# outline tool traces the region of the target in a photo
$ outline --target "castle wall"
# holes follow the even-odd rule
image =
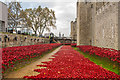
[[[78,39],[80,40],[76,42],[79,42],[76,44],[81,45],[79,44],[84,45],[90,45],[92,41],[91,35],[92,35],[91,31],[92,27],[92,9],[91,11],[92,7],[91,9],[91,4],[87,4],[83,2],[81,2],[77,5],[79,5],[79,9],[77,10],[79,10],[77,15],[78,15],[77,19],[78,17],[77,21],[77,25],[79,28],[78,27],[77,39],[78,37],[77,41]]]
[[[22,46],[33,45],[44,44],[42,43],[46,44],[44,43],[49,43],[49,39],[45,38],[41,38],[39,37],[26,35],[14,34],[10,33],[12,34],[8,33],[0,33],[0,48],[11,47],[18,46]],[[16,36],[16,40],[15,38]],[[5,37],[6,36],[8,37]]]
[[[120,50],[120,1],[118,4],[118,50]]]
[[[119,37],[120,32],[120,28],[119,26],[120,24],[118,23],[120,19],[120,17],[118,19],[118,16],[120,16],[119,12],[120,12],[120,4],[119,6],[117,2],[87,2],[88,3],[82,2],[78,2],[77,5],[77,45],[90,45],[102,47],[109,48],[117,49],[119,48],[120,50],[119,42],[120,44],[120,35]]]
[[[118,49],[118,23],[117,18],[118,20],[118,14],[117,16],[118,12],[117,9],[118,9],[117,5],[119,4],[116,3],[110,3],[106,4],[104,7],[104,5],[96,11],[96,18],[95,29],[95,33],[94,37],[95,35],[95,40],[93,41],[95,41],[94,45],[97,46],[111,48]]]
[[[77,24],[76,20],[74,21],[75,22],[71,21],[71,38],[75,40],[77,39]]]

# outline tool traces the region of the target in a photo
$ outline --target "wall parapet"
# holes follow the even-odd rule
[[[2,32],[1,34],[0,32],[0,47],[2,48],[9,47],[20,46],[33,45],[38,44],[42,44],[49,43],[49,39],[47,38],[42,38],[34,36],[26,35],[14,34],[10,33],[6,33]]]

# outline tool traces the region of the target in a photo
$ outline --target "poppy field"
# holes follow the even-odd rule
[[[105,57],[111,60],[119,63],[120,65],[120,51],[114,49],[108,48],[102,48],[94,46],[89,45],[86,45],[82,46],[77,46],[82,52],[86,52],[90,54],[91,55],[96,55],[101,57]]]
[[[41,67],[45,67],[47,68],[37,69],[33,70],[39,73],[39,74],[35,76],[24,76],[24,78],[29,79],[34,79],[39,80],[41,78],[75,78],[86,79],[84,78],[88,79],[92,78],[103,79],[101,80],[106,79],[113,79],[118,78],[116,79],[120,78],[120,76],[117,74],[113,72],[107,70],[98,65],[93,62],[91,62],[87,57],[86,59],[83,55],[76,51],[70,46],[63,46],[58,52],[53,55],[54,58],[49,58],[53,60],[51,61],[45,62],[41,62],[45,64],[43,65],[37,65],[35,66]]]
[[[73,47],[76,47],[77,44],[75,43],[71,43],[72,48]]]
[[[12,47],[2,48],[2,73],[3,73],[8,69],[14,67],[14,66],[16,63],[16,62],[20,63],[24,61],[29,60],[36,57],[43,55],[41,54],[47,51],[51,50],[61,45],[62,44],[57,43],[53,43],[51,44],[44,44],[36,45],[24,46]]]

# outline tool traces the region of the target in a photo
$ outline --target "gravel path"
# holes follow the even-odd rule
[[[59,49],[63,46],[59,47],[57,49],[50,53],[46,55],[45,55],[40,59],[34,62],[29,65],[28,65],[25,67],[19,70],[12,72],[11,72],[6,76],[4,77],[7,78],[22,78],[27,75],[28,76],[32,76],[40,74],[39,73],[34,71],[34,69],[38,69],[41,67],[38,67],[35,65],[42,64],[41,62],[53,60],[48,58],[52,58],[52,54],[53,56],[57,51],[58,53]]]

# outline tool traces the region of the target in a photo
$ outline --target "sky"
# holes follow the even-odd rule
[[[61,32],[61,34],[66,34],[64,35],[68,37],[70,34],[71,29],[70,31],[71,27],[70,29],[70,23],[73,19],[74,21],[76,17],[76,2],[24,2],[20,4],[23,6],[21,7],[26,8],[31,8],[38,7],[40,5],[43,7],[49,7],[47,8],[51,9],[55,11],[56,19],[57,17],[56,23],[56,27],[58,28],[54,29],[51,28],[51,32],[52,32],[56,35],[58,36],[59,32]],[[45,33],[47,33],[46,30]]]
[[[21,5],[23,9],[30,8],[37,8],[40,4],[42,8],[47,7],[50,9],[54,10],[55,11],[56,19],[57,17],[56,23],[56,27],[58,28],[54,29],[51,29],[51,33],[52,32],[56,35],[58,36],[60,31],[61,34],[64,34],[64,36],[69,37],[70,35],[71,28],[70,27],[70,22],[75,20],[76,16],[76,8],[77,0],[18,0],[16,1],[21,1]],[[0,0],[1,1],[11,1],[9,0]],[[47,31],[43,32],[46,33],[47,33]]]

